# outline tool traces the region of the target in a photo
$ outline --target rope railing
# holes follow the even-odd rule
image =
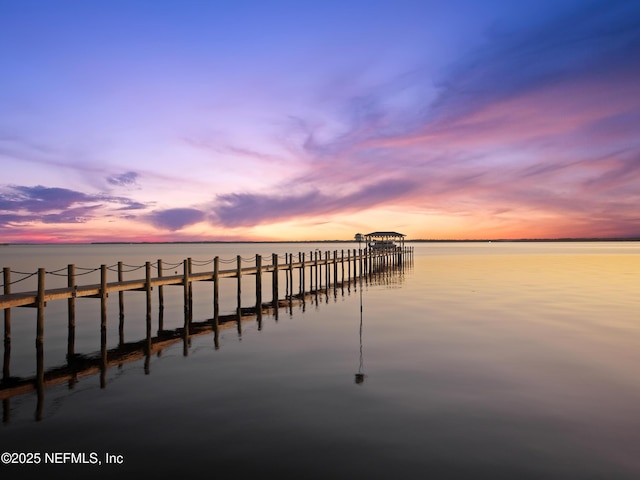
[[[44,273],[49,274],[55,276],[63,277],[67,277],[67,274],[59,273],[57,273],[61,270],[56,270],[58,271],[47,271]]]
[[[206,260],[200,260],[202,261],[192,259],[191,264],[197,266],[204,266],[212,264],[214,261],[214,259]]]
[[[234,258],[230,259],[219,259],[219,262],[224,264],[228,264],[235,263],[237,260]]]
[[[81,276],[90,274],[96,272],[100,270],[100,268],[96,268],[92,269],[84,269],[82,270],[87,270],[83,273],[76,273],[75,276]]]
[[[131,265],[123,263],[122,266],[125,267],[137,270],[138,269],[143,268],[146,266],[144,265]],[[117,269],[118,265],[116,264],[108,267],[108,269],[109,269],[116,267]]]
[[[11,271],[11,273],[13,273],[21,275],[25,275],[25,277],[19,279],[14,281],[9,282],[7,285],[11,285],[19,283],[32,277],[36,275],[37,275],[38,272],[28,273],[23,272]],[[4,288],[5,284],[4,284],[0,284],[0,287]]]
[[[167,269],[174,268],[175,268],[182,265],[183,264],[182,260],[181,262],[173,263],[167,263],[163,262],[162,265],[163,268],[169,268]],[[157,270],[157,265],[154,263],[152,263],[152,268],[156,268]]]
[[[145,265],[139,266],[134,266],[123,264],[123,266],[129,268],[126,270],[122,269],[122,270],[119,269],[117,265],[107,266],[107,270],[115,272],[119,272],[126,273],[136,271],[141,269],[145,267]]]
[[[55,270],[51,271],[49,271],[46,273],[56,274],[60,272],[67,271],[67,268],[65,267]]]

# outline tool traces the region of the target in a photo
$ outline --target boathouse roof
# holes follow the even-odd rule
[[[368,237],[404,237],[407,235],[396,232],[390,231],[378,231],[370,233],[369,233],[364,236]]]

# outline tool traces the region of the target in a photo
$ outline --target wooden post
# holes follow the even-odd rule
[[[36,373],[37,404],[35,416],[37,421],[41,421],[44,401],[44,316],[45,302],[44,298],[45,294],[45,278],[46,272],[44,268],[38,268],[38,286],[36,303],[37,309],[36,346]]]
[[[309,290],[307,291],[312,292],[313,290],[313,254],[314,253],[310,252],[309,261],[308,266],[309,264],[309,269],[308,273],[309,279]]]
[[[45,302],[44,298],[45,294],[45,278],[46,272],[44,268],[38,268],[38,284],[36,301],[37,313],[36,340],[36,348],[38,356],[37,363],[37,377],[38,381],[43,380],[44,370],[44,366],[42,354],[43,354],[44,336],[44,316]]]
[[[330,274],[329,259],[330,253],[329,251],[325,251],[325,262],[324,260],[325,266],[325,292],[328,296],[329,289],[330,279]]]
[[[107,305],[107,266],[103,264],[101,267],[101,283],[100,289],[101,311],[101,330],[104,330],[106,334],[106,327],[107,315],[106,311]]]
[[[306,256],[304,252],[299,252],[299,265],[300,263],[299,272],[299,279],[300,287],[299,296],[302,302],[302,307],[303,313],[305,310],[305,299],[306,287],[305,282],[306,284],[305,277],[305,256]]]
[[[288,271],[289,279],[290,290],[288,300],[289,300],[288,304],[289,308],[289,314],[292,315],[293,311],[293,259],[293,255],[291,252],[289,255],[289,267]]]
[[[121,289],[118,293],[119,301],[119,345],[124,345],[124,291]],[[118,261],[117,270],[118,268],[118,282],[123,282],[123,263],[120,261]]]
[[[121,321],[124,317],[124,290],[123,292],[122,290],[118,292],[119,298],[119,317]],[[118,261],[117,267],[118,273],[118,282],[123,282],[123,265],[122,261]]]
[[[357,257],[356,253],[357,251],[354,247],[353,252],[353,275],[354,281],[357,277]]]
[[[4,308],[4,346],[3,369],[3,380],[9,379],[10,375],[11,342],[11,308]],[[10,294],[11,290],[10,267],[3,267],[3,290],[5,295]]]
[[[334,250],[333,255],[333,263],[334,283],[334,293],[336,292],[338,281],[338,276],[337,272],[338,268],[337,257],[337,250]]]
[[[284,257],[287,264],[287,269],[286,273],[287,281],[287,292],[286,297],[290,299],[293,295],[293,266],[292,268],[293,260],[293,255],[289,253],[285,253]]]
[[[273,278],[272,285],[273,287],[272,302],[274,310],[274,314],[277,320],[278,314],[278,300],[279,296],[278,289],[278,257],[276,253],[272,254],[273,274]]]
[[[214,259],[213,286],[214,290],[213,300],[214,316],[213,320],[214,336],[214,343],[215,349],[219,349],[219,282],[219,258],[217,255]]]
[[[237,328],[238,334],[241,334],[241,313],[242,315],[241,308],[241,287],[242,267],[242,263],[241,265],[242,260],[240,255],[237,255],[237,267],[236,271],[237,281],[237,307],[236,311],[237,315]]]
[[[308,272],[309,280],[309,292],[312,292],[313,288],[313,254],[314,253],[310,252],[309,257],[308,268],[309,268]]]
[[[214,319],[217,325],[219,318],[219,258],[217,255],[214,259],[213,285],[214,287]]]
[[[293,254],[289,253],[289,268],[288,270],[289,274],[290,294],[290,300],[293,296]],[[291,302],[290,305],[291,307]]]
[[[148,355],[150,355],[151,345],[151,319],[152,301],[151,294],[152,290],[151,281],[151,264],[147,261],[145,264],[145,280],[146,302],[146,327],[147,341]]]
[[[319,294],[320,294],[323,288],[323,275],[322,268],[323,264],[322,259],[322,252],[320,249],[316,254],[316,277],[317,285],[315,290],[315,294],[316,306],[318,305]]]
[[[285,299],[289,298],[290,287],[288,266],[288,262],[289,258],[288,253],[284,253],[285,258],[284,263],[285,269],[284,274],[285,272]]]
[[[11,309],[7,307],[4,311],[4,345],[3,368],[3,380],[8,380],[10,376],[11,343]],[[6,295],[10,294],[11,289],[10,288],[11,283],[10,278],[10,267],[3,267],[3,286],[4,294]],[[10,401],[8,398],[3,400],[3,423],[8,423],[10,418]]]
[[[262,328],[262,258],[260,254],[256,254],[256,306],[255,306],[257,318],[258,325],[258,329],[261,330]]]
[[[192,272],[192,258],[190,257],[186,260],[188,260],[188,270],[189,274],[188,291],[189,309],[188,307],[189,317],[189,323],[191,323],[193,316],[193,284],[190,279]]]
[[[101,285],[100,289],[101,311],[101,321],[100,325],[101,337],[101,373],[100,384],[101,388],[106,388],[107,348],[106,346],[107,340],[107,266],[103,264],[101,267]]]
[[[189,293],[190,289],[189,264],[189,260],[186,258],[183,262],[183,291],[184,313],[183,342],[183,356],[188,356],[188,351],[190,335],[190,322]]]
[[[183,295],[184,307],[185,327],[187,327],[189,320],[189,285],[190,281],[189,276],[189,263],[186,258],[183,262]]]
[[[318,302],[319,285],[318,280],[318,251],[314,251],[316,252],[313,252],[313,274],[315,285],[314,283],[313,290],[314,296],[317,306]]]
[[[147,261],[145,264],[145,281],[146,303],[146,322],[145,353],[144,371],[147,376],[150,372],[150,360],[152,340],[151,339],[151,293],[152,289],[151,284],[151,264]]]
[[[298,262],[300,265],[300,267],[298,267],[299,275],[299,295],[302,296],[304,292],[304,256],[303,252],[299,252],[298,255]]]
[[[71,297],[67,299],[68,311],[68,329],[67,352],[67,364],[70,365],[74,362],[75,352],[75,316],[76,310],[75,306],[76,292],[77,288],[75,278],[75,265],[69,264],[67,268],[67,286],[72,289]],[[69,379],[68,384],[69,389],[72,389],[77,382],[77,378],[75,372],[71,379]]]
[[[164,299],[163,286],[159,284],[158,289],[158,301],[159,303],[158,308],[159,312],[158,319],[158,333],[160,333],[164,330],[163,326],[164,310]],[[163,278],[163,269],[162,260],[158,258],[157,263],[157,272],[158,278]]]
[[[314,272],[315,280],[315,291],[317,292],[319,289],[319,284],[318,265],[318,251],[314,252],[314,266],[315,274]]]
[[[75,291],[76,287],[75,278],[75,265],[69,263],[67,270],[67,284],[69,288],[73,288],[74,290],[71,297],[67,300],[68,306],[68,343],[67,356],[68,362],[75,354]]]

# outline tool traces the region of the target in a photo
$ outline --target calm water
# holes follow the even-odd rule
[[[505,243],[415,244],[415,262],[400,271],[313,298],[263,317],[261,330],[255,320],[243,321],[241,335],[235,327],[222,329],[217,350],[211,333],[193,337],[186,351],[179,341],[156,356],[110,368],[102,389],[99,374],[81,378],[72,390],[65,384],[46,388],[41,420],[35,421],[36,393],[13,396],[4,406],[5,421],[0,428],[0,451],[98,453],[123,455],[124,465],[50,465],[0,466],[0,471],[71,473],[105,478],[124,473],[200,478],[247,478],[249,474],[267,478],[468,479],[640,479],[640,242],[599,243]],[[160,258],[177,263],[189,255],[195,260],[290,252],[355,248],[355,244],[238,244],[232,245],[0,246],[0,264],[27,273],[41,266],[53,271],[70,263],[86,268],[123,261],[133,266]],[[35,372],[35,309],[13,309],[11,375],[31,377]],[[45,363],[48,369],[65,363],[66,347],[66,301],[48,304],[45,331]],[[94,353],[100,350],[98,300],[78,299],[76,352]],[[145,338],[145,293],[129,292],[125,298],[126,341]],[[182,288],[166,288],[165,329],[183,325]],[[194,322],[212,317],[211,283],[203,282],[194,290]],[[117,296],[109,299],[109,349],[118,345]],[[230,313],[235,310],[235,279],[224,279],[220,305]],[[242,291],[242,305],[256,303],[252,276]],[[153,330],[157,330],[157,306],[154,295]],[[355,383],[355,373],[365,374],[363,383]]]

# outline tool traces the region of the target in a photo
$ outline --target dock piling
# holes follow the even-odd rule
[[[67,300],[68,308],[68,341],[67,356],[70,360],[75,354],[75,295],[71,295]],[[73,290],[75,294],[76,283],[75,280],[75,264],[69,264],[67,268],[67,286]]]
[[[11,308],[4,308],[4,345],[3,368],[3,380],[7,380],[10,376],[11,341]],[[11,292],[11,281],[10,268],[4,266],[3,271],[3,287],[4,295],[9,295]]]

